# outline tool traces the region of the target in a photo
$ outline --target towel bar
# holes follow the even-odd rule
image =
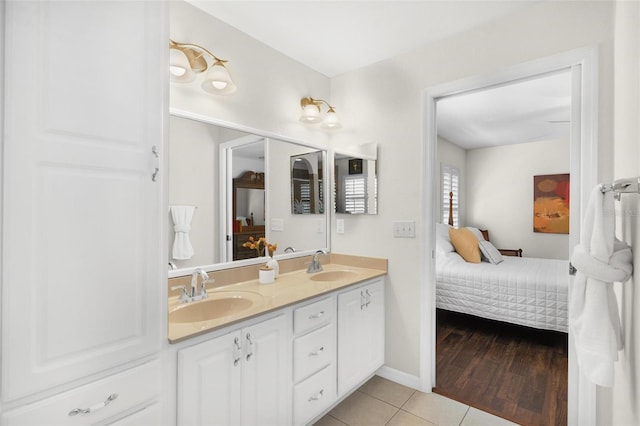
[[[618,201],[620,198],[620,194],[627,193],[640,193],[640,177],[633,178],[627,178],[619,179],[610,184],[601,184],[601,191],[604,192],[612,191],[615,192],[615,197]]]

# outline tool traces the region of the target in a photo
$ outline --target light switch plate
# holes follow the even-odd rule
[[[272,218],[271,221],[271,230],[274,231],[282,231],[284,230],[284,226],[283,219],[276,218]]]
[[[393,221],[393,232],[394,238],[415,238],[415,221]]]
[[[336,222],[336,233],[339,234],[344,234],[345,230],[344,225],[344,219],[337,219]]]

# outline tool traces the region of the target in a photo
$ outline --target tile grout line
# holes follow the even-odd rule
[[[464,421],[464,420],[468,414],[470,410],[471,406],[467,405],[467,408],[464,415],[460,421],[459,426],[461,426]]]

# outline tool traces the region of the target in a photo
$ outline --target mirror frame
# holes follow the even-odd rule
[[[318,144],[300,141],[296,139],[218,119],[177,108],[169,107],[169,115],[236,130],[264,138],[269,143],[276,141],[288,142],[324,152],[326,161],[333,160],[329,147]],[[197,269],[202,269],[208,272],[235,268],[265,263],[263,258],[248,259],[208,264],[168,271],[168,278],[172,278],[191,275]],[[320,247],[312,249],[302,250],[292,253],[284,253],[273,256],[278,260],[290,259],[312,255],[319,249],[330,251],[331,245],[331,229],[332,213],[325,208],[326,247]],[[228,201],[232,202],[233,189],[226,185],[221,185],[219,193],[220,205],[225,206]],[[226,182],[228,177],[226,155],[219,155],[219,169],[221,182]],[[218,229],[226,229],[227,213],[218,216]],[[325,194],[331,190],[331,172],[323,180]],[[226,235],[221,241],[221,246],[226,247]],[[265,184],[266,189],[269,184],[269,178],[267,174]],[[270,232],[268,222],[265,226],[265,232]],[[168,157],[165,161],[165,170],[168,170]],[[268,201],[264,207],[269,211]],[[169,205],[167,186],[166,198]],[[268,153],[265,158],[268,165]],[[271,219],[267,216],[267,222]]]

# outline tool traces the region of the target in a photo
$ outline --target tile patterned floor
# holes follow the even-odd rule
[[[472,426],[514,426],[514,423],[433,393],[423,393],[377,376],[376,375],[317,422],[314,426]]]

